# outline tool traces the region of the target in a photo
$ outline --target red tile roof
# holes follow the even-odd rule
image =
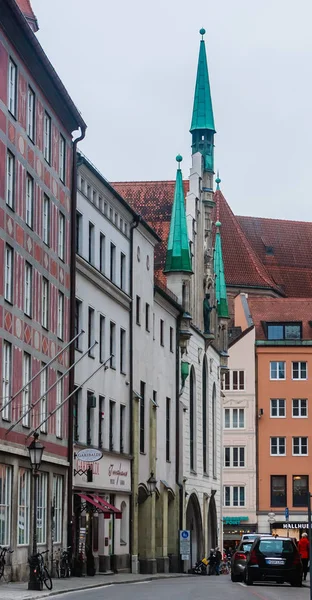
[[[32,9],[31,5],[30,0],[15,0],[19,8],[23,14],[25,18],[30,20],[32,24],[34,31],[38,31],[38,25],[36,17]]]
[[[261,322],[302,322],[302,329],[303,339],[312,339],[312,328],[309,323],[312,318],[312,298],[256,298],[249,295],[248,304],[252,318],[256,328],[256,339],[262,340],[266,339],[263,327]]]

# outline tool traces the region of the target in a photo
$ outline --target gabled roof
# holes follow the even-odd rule
[[[31,5],[30,0],[15,0],[20,10],[26,19],[33,30],[35,32],[39,31],[38,23],[37,19],[32,9]]]
[[[182,172],[180,166],[182,159],[181,155],[177,155],[176,159],[178,163],[174,196],[171,218],[169,234],[164,273],[175,272],[187,272],[192,273],[192,268],[187,226],[185,206],[185,198],[183,186]]]
[[[265,340],[266,338],[262,323],[265,322],[302,322],[302,335],[304,340],[312,340],[312,329],[310,325],[312,314],[312,298],[256,298],[249,295],[248,302],[249,309],[256,329],[256,340]]]

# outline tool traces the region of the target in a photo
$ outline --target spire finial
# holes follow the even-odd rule
[[[178,169],[181,169],[181,165],[180,163],[182,162],[183,158],[179,153],[176,157],[176,161],[178,162]]]
[[[220,186],[221,180],[219,174],[219,169],[217,172],[217,177],[215,181],[217,185],[216,190],[220,190]]]
[[[201,28],[199,32],[202,37],[202,41],[204,38],[204,34],[205,36],[206,30],[203,28]]]

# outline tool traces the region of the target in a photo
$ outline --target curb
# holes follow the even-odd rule
[[[187,574],[181,573],[176,575],[164,576],[150,576],[145,579],[139,578],[129,579],[121,581],[110,581],[106,583],[102,582],[97,584],[91,584],[78,589],[77,587],[64,590],[60,590],[48,592],[41,596],[28,596],[22,599],[24,600],[40,600],[40,598],[46,598],[63,594],[71,593],[75,591],[89,590],[103,587],[107,587],[113,585],[127,585],[133,583],[141,583],[159,580],[173,579],[185,577],[187,576]]]

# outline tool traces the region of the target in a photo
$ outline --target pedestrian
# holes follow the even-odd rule
[[[220,575],[220,568],[222,559],[222,555],[218,546],[215,550],[216,561],[215,564],[215,569],[216,575]]]
[[[307,533],[303,533],[301,539],[299,540],[298,547],[303,567],[303,572],[304,580],[306,580],[308,569],[309,556],[310,552],[308,536]]]
[[[208,575],[212,575],[215,574],[216,557],[213,549],[210,550],[209,561],[209,566]]]

